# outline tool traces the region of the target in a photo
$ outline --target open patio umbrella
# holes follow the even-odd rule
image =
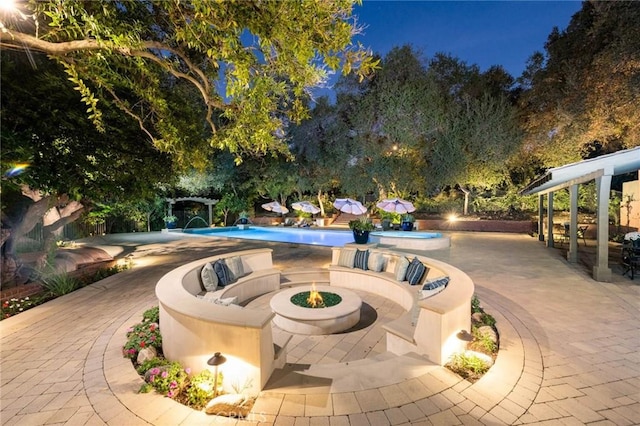
[[[263,204],[260,206],[266,210],[271,211],[277,213],[285,214],[289,212],[289,209],[284,206],[282,206],[279,202],[275,201],[270,202],[265,204]]]
[[[360,202],[349,198],[344,199],[336,199],[333,204],[335,208],[345,213],[357,215],[361,215],[367,212],[367,208],[363,206]]]
[[[416,210],[414,206],[411,202],[397,198],[392,199],[386,199],[376,204],[377,207],[387,212],[395,213],[404,214],[412,212]]]
[[[321,210],[312,203],[308,201],[302,201],[291,204],[292,208],[306,213],[316,214],[320,212]]]

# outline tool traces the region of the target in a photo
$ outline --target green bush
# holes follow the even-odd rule
[[[58,297],[72,292],[80,287],[80,283],[76,278],[71,277],[68,273],[64,272],[62,273],[44,274],[40,275],[40,280],[44,289],[54,297]]]
[[[170,364],[163,366],[150,368],[147,372],[148,382],[157,392],[170,398],[174,398],[180,394],[185,386],[189,374],[183,368],[179,362],[171,362]]]
[[[128,358],[132,359],[136,359],[140,350],[146,347],[154,347],[160,352],[162,345],[162,339],[158,322],[153,320],[157,320],[155,308],[152,308],[144,313],[143,318],[143,322],[139,323],[128,329],[126,336],[127,337],[127,341],[123,347],[123,355]]]
[[[472,379],[482,375],[488,371],[489,367],[486,362],[476,355],[468,353],[459,353],[453,355],[450,362],[446,365],[449,369],[458,374],[465,379],[472,378]]]
[[[196,409],[201,409],[213,398],[215,391],[214,387],[216,386],[220,387],[222,383],[222,373],[218,372],[218,381],[215,380],[215,374],[205,369],[200,373],[192,377],[186,391],[187,403],[192,407]]]

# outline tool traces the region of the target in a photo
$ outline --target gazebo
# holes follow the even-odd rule
[[[553,247],[553,193],[564,188],[569,188],[570,202],[570,229],[568,261],[576,263],[578,258],[577,219],[578,185],[594,180],[596,184],[597,210],[597,239],[596,262],[593,268],[593,278],[598,281],[611,281],[611,270],[608,265],[609,251],[608,243],[609,237],[609,207],[612,176],[628,173],[640,170],[640,146],[591,159],[578,162],[551,169],[521,191],[523,195],[539,194],[539,209],[538,225],[540,242],[545,240],[543,215],[544,211],[544,195],[547,194],[547,208],[546,241],[548,247]]]
[[[186,201],[190,201],[197,202],[205,204],[208,208],[208,225],[211,225],[213,222],[213,213],[212,208],[219,200],[215,199],[211,199],[202,197],[183,197],[181,198],[166,198],[168,205],[168,215],[172,215],[173,205],[178,202]]]

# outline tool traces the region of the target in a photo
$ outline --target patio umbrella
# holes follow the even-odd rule
[[[320,212],[321,210],[312,203],[308,201],[301,201],[292,204],[292,208],[306,213],[316,214]]]
[[[392,199],[385,199],[375,205],[379,208],[387,212],[403,214],[412,212],[416,210],[414,206],[411,202],[397,198]]]
[[[289,212],[289,209],[284,206],[282,206],[279,202],[275,201],[273,201],[260,206],[266,210],[271,211],[277,213],[285,214]]]
[[[363,214],[367,212],[367,208],[363,206],[360,202],[349,198],[344,199],[336,199],[333,204],[335,208],[345,213],[353,214],[355,215],[359,215]]]

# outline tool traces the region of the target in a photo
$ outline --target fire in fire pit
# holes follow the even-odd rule
[[[294,294],[290,299],[290,300],[294,305],[306,308],[326,308],[334,306],[340,303],[342,299],[339,295],[331,292],[322,291],[318,291],[314,283],[312,283],[310,291],[306,291]]]
[[[311,290],[309,293],[309,297],[307,299],[307,305],[313,308],[322,307],[324,306],[324,302],[321,294],[316,289],[315,283],[312,283]]]

